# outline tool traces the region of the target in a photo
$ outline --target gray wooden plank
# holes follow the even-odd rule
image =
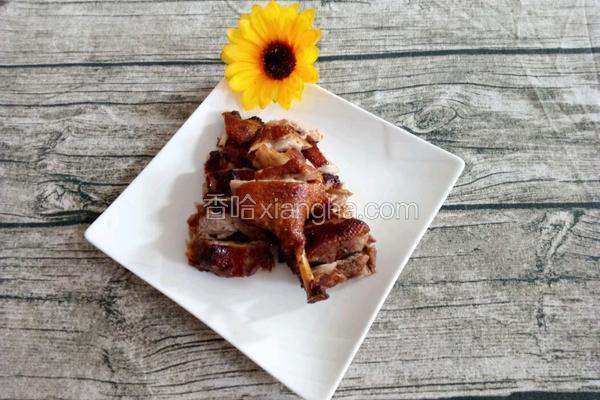
[[[387,399],[499,394],[529,390],[600,391],[599,265],[599,94],[600,10],[594,1],[469,2],[379,1],[367,2],[326,1],[305,3],[318,8],[318,26],[323,29],[321,72],[323,85],[353,102],[466,159],[468,168],[396,285],[335,397]],[[81,237],[86,224],[104,209],[164,144],[222,76],[218,55],[225,39],[224,32],[246,5],[240,1],[12,1],[0,1],[0,315],[0,383],[3,398],[164,398],[296,398],[292,394],[193,317],[92,248]]]
[[[249,11],[249,4],[241,0],[172,2],[168,1],[7,1],[0,7],[0,65],[38,64],[192,61],[200,63],[217,60],[225,39],[225,29],[235,24],[239,13]],[[484,53],[496,50],[576,48],[582,50],[600,46],[599,11],[594,1],[567,0],[558,2],[536,1],[518,3],[508,0],[494,2],[484,1],[379,1],[368,2],[324,1],[302,2],[305,7],[313,6],[318,10],[317,25],[324,31],[321,47],[324,57],[354,57],[366,54],[377,55],[416,51],[443,52],[450,50],[469,51]]]
[[[336,394],[336,398],[408,399],[470,394],[500,394],[528,390],[599,390],[600,344],[600,272],[598,268],[600,232],[600,211],[585,209],[544,209],[536,210],[464,211],[447,209],[438,216],[394,288]],[[2,313],[0,372],[4,398],[45,398],[49,392],[65,398],[149,398],[176,397],[185,399],[236,398],[296,398],[286,389],[201,323],[86,243],[82,236],[85,225],[61,227],[0,229],[0,309]]]
[[[596,66],[599,55],[481,55],[331,62],[321,64],[323,86],[372,112],[465,159],[466,169],[446,203],[450,207],[521,206],[535,204],[579,204],[596,208],[600,206],[599,154],[600,86]],[[28,68],[0,70],[0,123],[3,133],[0,155],[0,179],[6,190],[1,200],[0,223],[35,223],[88,220],[105,208],[157,152],[220,79],[222,65],[208,66],[148,66]]]

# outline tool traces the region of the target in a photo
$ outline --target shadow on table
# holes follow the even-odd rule
[[[204,164],[210,152],[215,149],[218,138],[218,134],[202,134],[194,147],[194,163],[195,169],[191,172],[182,173],[172,179],[170,184],[160,190],[168,191],[168,198],[167,205],[161,208],[154,217],[161,227],[161,234],[155,241],[150,244],[149,249],[157,252],[168,260],[187,263],[185,256],[185,247],[187,236],[187,218],[195,212],[195,205],[202,202],[202,185],[205,179]],[[216,123],[205,128],[211,132],[218,132],[223,129],[222,123]]]

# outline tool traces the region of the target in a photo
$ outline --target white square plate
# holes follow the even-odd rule
[[[279,265],[271,272],[261,271],[249,278],[221,278],[188,266],[184,255],[187,232],[186,218],[195,211],[194,203],[201,201],[204,162],[224,129],[221,112],[241,109],[238,99],[222,80],[151,162],[114,202],[86,231],[85,237],[103,252],[160,291],[210,327],[273,376],[299,395],[309,399],[329,399],[333,394],[384,301],[405,264],[462,171],[464,164],[461,159],[420,139],[317,86],[307,85],[303,101],[287,111],[273,104],[263,111],[243,113],[244,117],[256,114],[264,120],[287,118],[323,132],[324,138],[320,146],[326,156],[340,168],[340,177],[354,194],[351,199],[360,212],[368,202],[413,203],[418,206],[418,218],[380,218],[367,221],[377,242],[377,272],[370,277],[352,280],[329,291],[330,299],[309,305],[297,279],[285,265]]]

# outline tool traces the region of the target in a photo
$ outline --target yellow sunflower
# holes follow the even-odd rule
[[[259,106],[264,109],[272,100],[289,109],[293,99],[300,100],[305,83],[315,83],[320,78],[314,64],[320,51],[316,46],[321,34],[320,30],[312,26],[316,12],[312,8],[299,13],[297,3],[286,6],[282,6],[272,0],[264,7],[254,5],[250,14],[243,14],[239,21],[239,28],[226,30],[230,42],[222,49],[221,58],[226,63],[225,76],[232,91],[241,93],[241,103],[246,110]]]

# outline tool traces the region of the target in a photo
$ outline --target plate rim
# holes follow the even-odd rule
[[[444,191],[426,222],[414,237],[415,239],[404,257],[394,269],[396,270],[393,276],[385,285],[380,299],[375,309],[369,316],[343,365],[339,370],[334,381],[327,385],[329,387],[323,398],[329,400],[334,394],[370,330],[373,323],[403,270],[416,248],[431,225],[464,170],[465,163],[462,158],[421,138],[404,128],[397,126],[316,84],[309,84],[322,95],[330,96],[361,113],[396,131],[409,135],[430,149],[437,151],[457,163],[454,173],[448,182]],[[98,217],[88,227],[84,233],[85,239],[111,259],[178,305],[216,333],[271,376],[290,390],[301,397],[306,396],[292,388],[273,371],[247,352],[235,344],[231,338],[197,315],[191,308],[186,306],[139,274],[126,265],[114,251],[107,250],[99,237],[95,237],[94,227],[104,214],[117,204],[125,192],[141,178],[146,170],[155,162],[179,133],[189,122],[194,114],[201,112],[210,97],[224,84],[228,90],[224,77],[209,93],[163,146],[136,176]]]

